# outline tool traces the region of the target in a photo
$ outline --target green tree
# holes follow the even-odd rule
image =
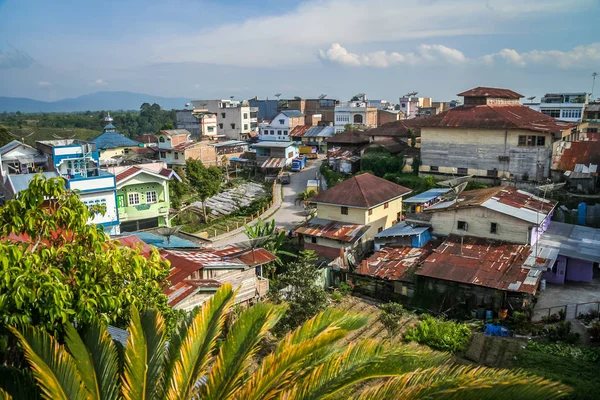
[[[189,193],[189,188],[188,184],[184,181],[181,182],[175,179],[169,182],[169,195],[172,208],[177,210],[181,208],[184,196]],[[176,167],[175,171],[182,179],[186,176],[180,168]]]
[[[72,323],[84,324],[98,317],[108,323],[121,323],[127,320],[130,306],[157,307],[170,316],[171,311],[167,304],[167,297],[162,294],[161,285],[169,273],[169,267],[154,250],[147,260],[135,249],[124,247],[113,241],[107,241],[108,237],[96,225],[88,224],[91,215],[104,211],[98,206],[87,208],[76,193],[66,190],[62,178],[45,179],[40,174],[31,181],[29,188],[0,208],[0,327],[5,324],[17,325],[32,324],[59,335]]]
[[[317,193],[316,191],[311,189],[312,190],[307,190],[297,194],[296,198],[295,199],[295,204],[302,204],[306,205],[308,204],[310,199],[316,195]]]
[[[269,251],[277,257],[276,263],[283,266],[282,256],[285,256],[289,258],[296,258],[295,254],[284,250],[288,240],[283,230],[277,231],[274,219],[266,223],[260,216],[253,225],[246,224],[244,227],[244,231],[248,238],[252,240],[260,240],[260,245]]]
[[[7,127],[1,126],[0,126],[0,147],[5,145],[13,140],[15,139],[9,135]]]
[[[284,332],[288,330],[293,329],[315,315],[325,307],[327,296],[325,291],[318,282],[321,276],[320,272],[317,268],[317,262],[318,258],[313,251],[301,251],[296,260],[288,264],[286,272],[279,275],[271,281],[270,285],[271,289],[270,296],[275,303],[280,303],[285,302],[289,304],[289,310],[282,319],[278,328],[278,332]]]
[[[166,122],[161,126],[160,130],[170,130],[175,129],[174,124],[171,122]]]
[[[207,199],[219,193],[222,187],[223,175],[222,171],[216,167],[205,167],[200,160],[188,159],[186,162],[186,178],[189,183],[190,188],[202,203],[203,215],[204,222],[207,222],[206,203]]]
[[[260,303],[241,312],[229,329],[225,329],[227,316],[231,311],[235,293],[225,284],[202,308],[194,317],[185,322],[167,345],[164,320],[160,313],[149,311],[140,314],[133,309],[128,329],[129,335],[121,355],[103,325],[94,322],[80,335],[72,326],[68,326],[65,344],[61,344],[45,332],[34,327],[10,328],[23,348],[35,382],[43,398],[56,400],[71,399],[178,399],[236,399],[251,400],[274,399],[331,399],[347,397],[354,391],[354,399],[446,399],[450,398],[471,399],[491,398],[558,399],[569,393],[564,385],[523,373],[479,367],[448,365],[448,355],[412,346],[382,344],[373,339],[355,340],[347,344],[341,342],[348,333],[364,327],[369,321],[368,317],[341,310],[327,310],[284,336],[271,353],[256,363],[252,362],[260,347],[261,341],[285,313],[285,306]],[[26,398],[23,392],[29,388],[24,378],[19,386],[8,380],[19,375],[18,370],[0,375],[0,397]]]
[[[381,312],[378,318],[379,322],[383,324],[392,339],[396,335],[399,329],[399,323],[401,318],[404,313],[404,309],[402,305],[394,302],[389,302],[391,303],[386,303],[379,306]]]

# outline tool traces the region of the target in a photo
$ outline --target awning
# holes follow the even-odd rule
[[[235,157],[233,157],[228,161],[235,162],[248,162],[249,160],[247,159]]]
[[[286,159],[284,158],[269,158],[262,164],[261,168],[271,168],[280,169],[284,167],[286,163]]]

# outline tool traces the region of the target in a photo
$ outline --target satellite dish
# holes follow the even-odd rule
[[[302,100],[302,98],[298,96],[294,96],[294,99],[297,100]]]
[[[170,240],[171,236],[175,234],[181,230],[182,226],[180,224],[179,226],[169,227],[161,227],[157,229],[156,228],[156,232],[162,236],[165,236],[167,239],[167,243],[171,244],[170,243]]]
[[[189,102],[185,104],[186,109],[187,108],[190,107],[191,104]]]
[[[419,93],[416,91],[414,91],[412,92],[408,93],[404,96],[406,97],[410,97],[415,96]]]
[[[532,97],[528,97],[527,100],[532,101],[537,97],[535,96],[530,96]]]
[[[281,93],[276,93],[274,96],[278,98],[278,100],[281,95]]]
[[[232,95],[231,97],[230,95],[230,99],[233,100],[235,96]]]
[[[320,100],[326,98],[327,96],[326,94],[322,94],[318,96],[318,100],[319,98]]]

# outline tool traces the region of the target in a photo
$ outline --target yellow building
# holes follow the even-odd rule
[[[104,119],[107,124],[104,128],[102,134],[89,141],[96,144],[96,148],[99,153],[99,158],[101,165],[106,165],[115,164],[119,158],[125,157],[133,153],[133,149],[144,147],[143,144],[126,137],[117,132],[116,128],[112,123],[113,119],[109,115]]]
[[[341,248],[348,249],[348,243],[354,246],[371,239],[377,233],[389,228],[401,219],[402,207],[402,197],[409,194],[412,190],[367,173],[352,177],[321,193],[310,200],[317,205],[317,219],[319,223],[311,225],[311,221],[304,227],[299,228],[296,232],[303,237],[305,248],[313,250],[322,255],[334,258]]]

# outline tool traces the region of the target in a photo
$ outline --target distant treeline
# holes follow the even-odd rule
[[[0,125],[4,125],[14,131],[21,132],[34,131],[38,128],[71,129],[85,129],[95,131],[100,134],[105,124],[106,111],[87,111],[74,113],[42,113],[38,114],[6,113],[0,113]],[[143,133],[155,133],[162,129],[174,127],[176,122],[176,114],[174,110],[164,110],[157,104],[143,103],[139,112],[125,111],[111,111],[110,113],[118,132],[131,138]]]

